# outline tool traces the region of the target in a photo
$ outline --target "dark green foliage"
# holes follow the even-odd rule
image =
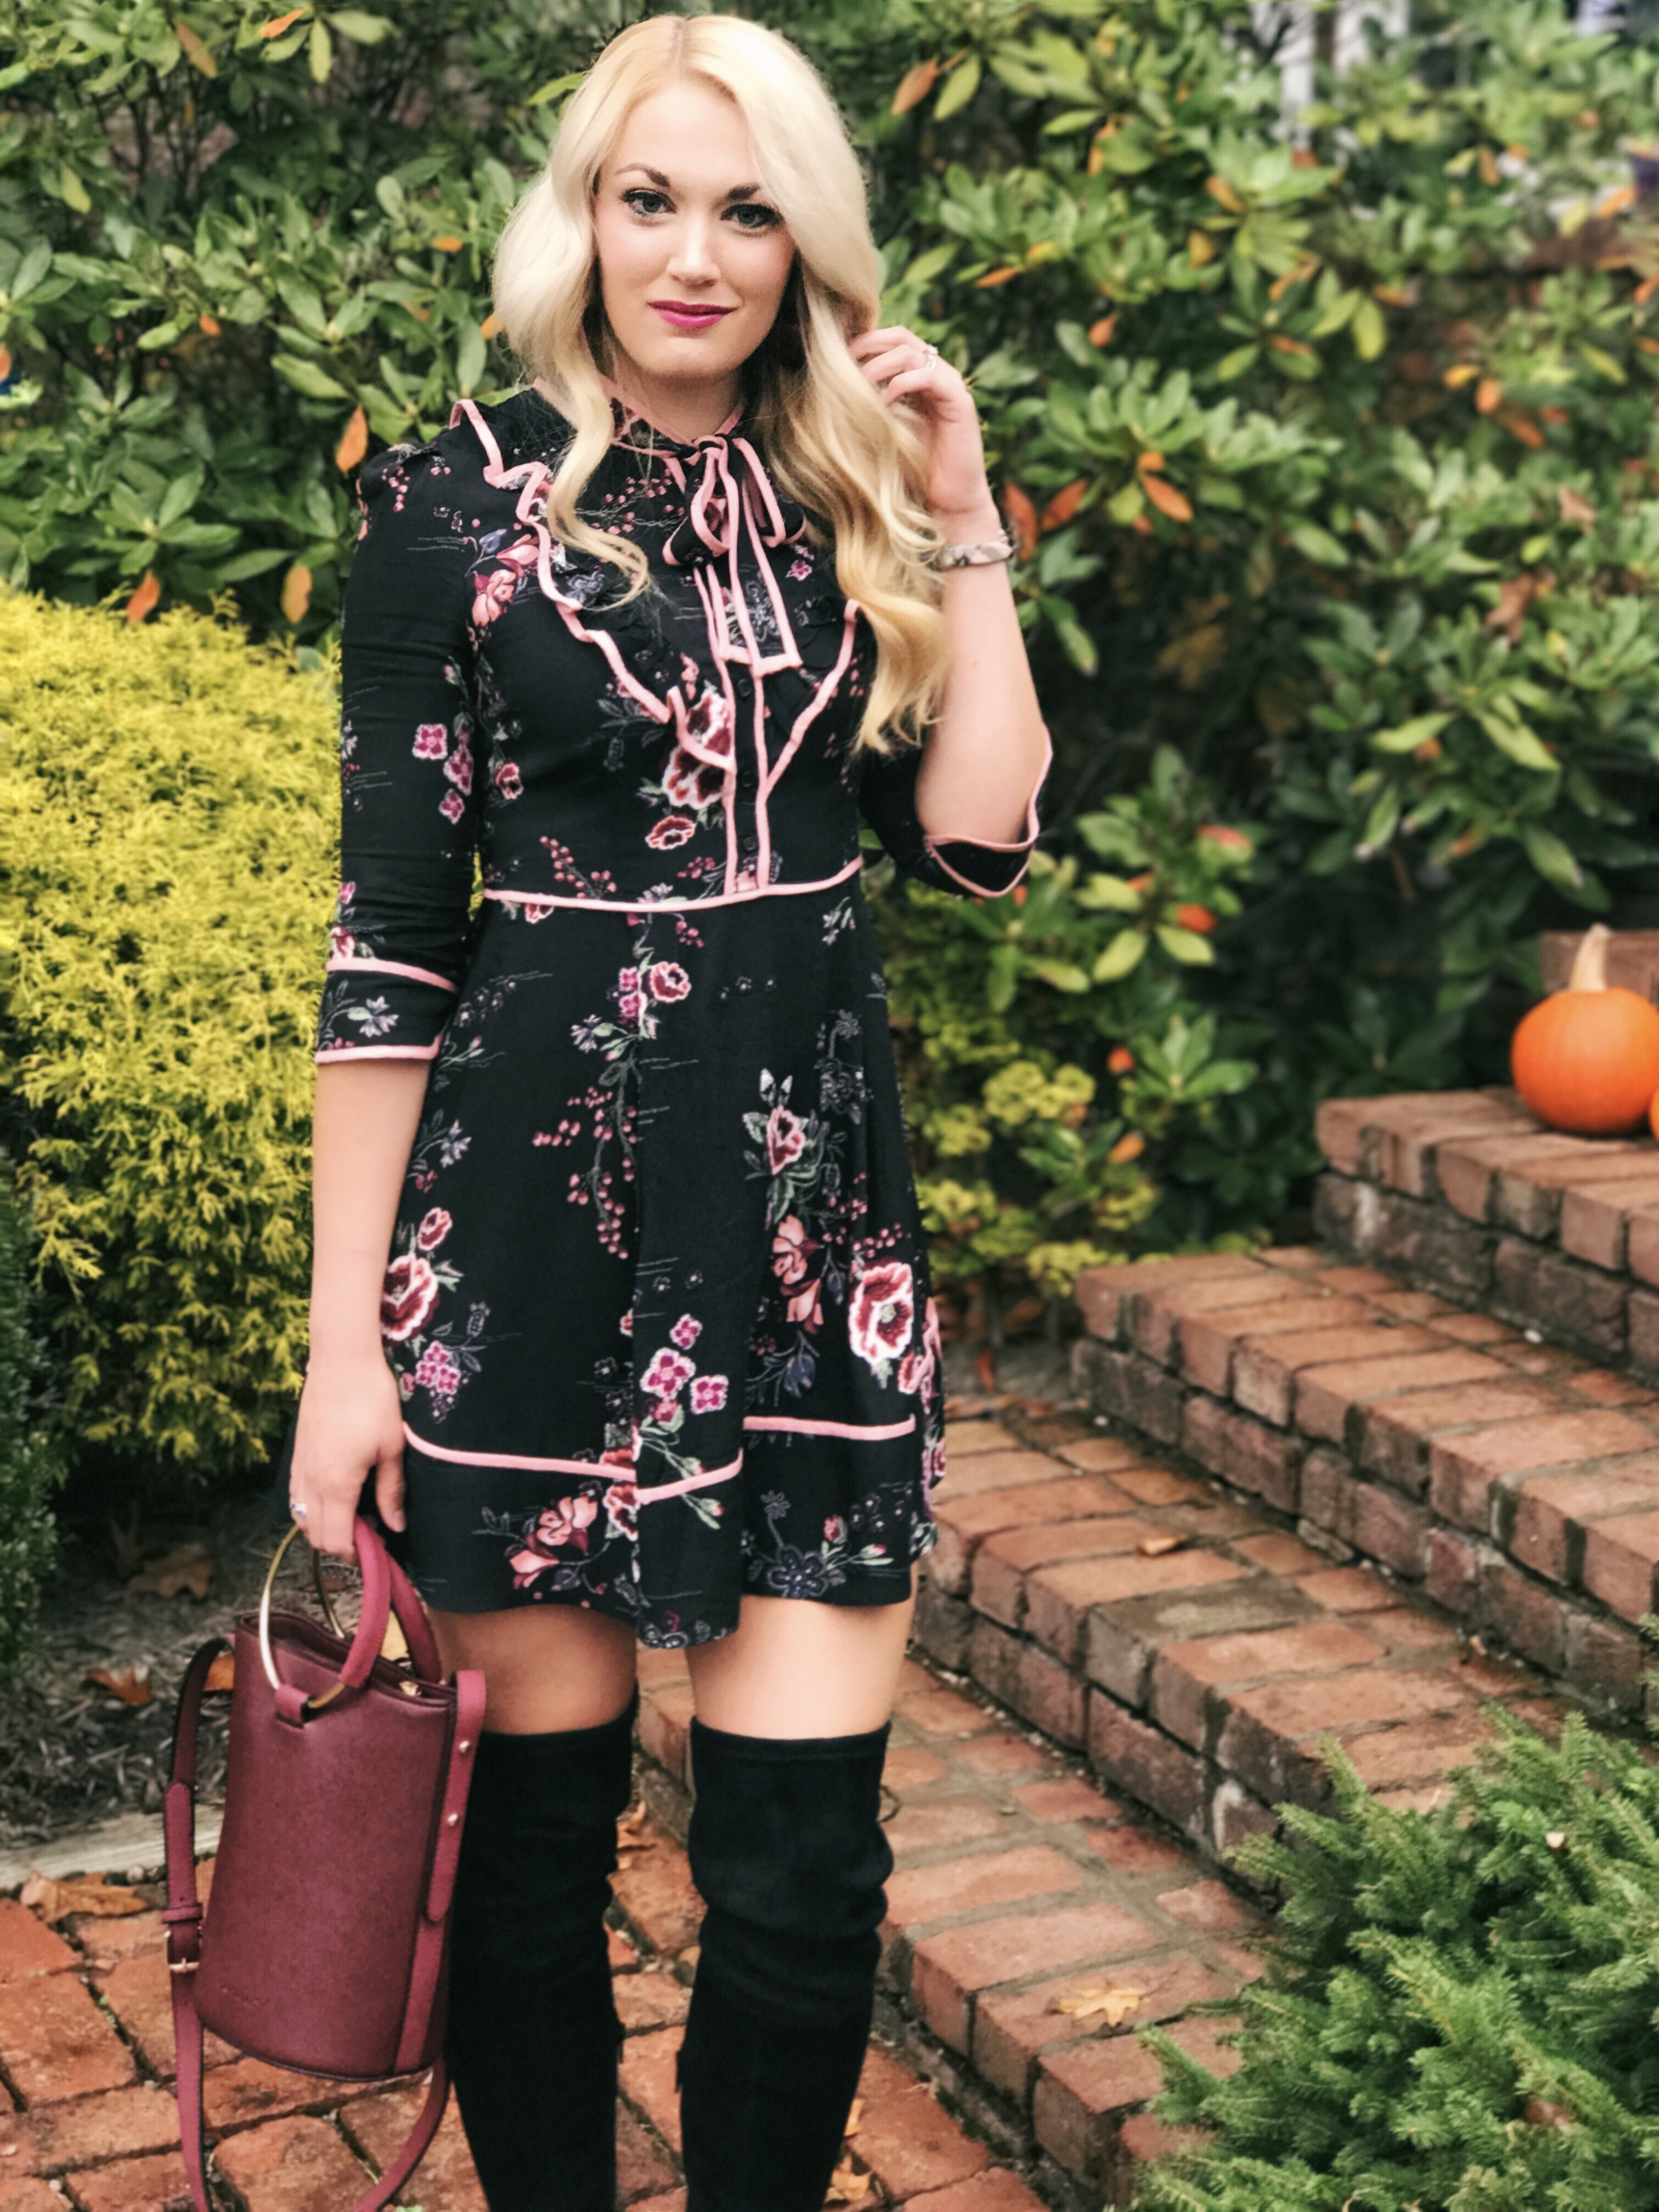
[[[10,1164],[0,1154],[0,1682],[10,1679],[31,1656],[34,1647],[40,1583],[52,1563],[56,1530],[47,1501],[61,1474],[60,1463],[39,1419],[36,1396],[39,1362],[32,1330],[26,1264],[26,1228],[13,1192]]]
[[[1254,1876],[1281,1884],[1285,1899],[1264,1978],[1243,1992],[1239,2071],[1218,2081],[1154,2030],[1145,2034],[1169,2071],[1163,2116],[1213,2130],[1208,2148],[1152,2172],[1138,2202],[1145,2212],[1648,2212],[1659,2200],[1659,1777],[1645,1747],[1601,1737],[1571,1715],[1556,1746],[1499,1714],[1500,1747],[1459,1784],[1454,1802],[1428,1816],[1383,1808],[1334,1753],[1335,1817],[1287,1811],[1288,1844],[1255,1840],[1240,1855]]]

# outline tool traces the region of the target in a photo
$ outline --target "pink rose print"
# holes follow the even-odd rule
[[[798,1291],[787,1302],[787,1319],[811,1332],[816,1332],[821,1322],[821,1281],[816,1279]]]
[[[806,1273],[810,1255],[818,1249],[817,1241],[808,1237],[800,1218],[792,1214],[786,1217],[775,1233],[772,1246],[772,1268],[781,1284],[787,1287],[800,1283]]]
[[[380,1308],[382,1337],[392,1342],[403,1342],[417,1333],[432,1313],[439,1295],[439,1285],[430,1262],[417,1254],[393,1258],[386,1270]]]
[[[689,709],[685,723],[687,735],[706,751],[725,757],[732,750],[733,724],[731,712],[722,695],[712,687],[706,688]]]
[[[523,783],[520,769],[515,763],[504,762],[496,769],[493,779],[493,789],[501,799],[509,801],[516,799],[522,795]]]
[[[688,1313],[681,1316],[670,1331],[671,1341],[683,1351],[689,1352],[702,1333],[703,1324]]]
[[[927,1372],[929,1361],[922,1351],[911,1351],[905,1355],[899,1366],[897,1376],[897,1387],[903,1395],[913,1395],[921,1389]]]
[[[356,893],[356,882],[343,882],[340,887],[338,896],[338,904],[342,915],[349,907]]]
[[[453,1218],[447,1211],[435,1207],[429,1210],[422,1220],[416,1233],[417,1249],[424,1254],[434,1251],[444,1242],[453,1225]]]
[[[658,1425],[664,1426],[672,1425],[678,1408],[677,1400],[670,1396],[658,1400],[653,1408],[653,1418]]]
[[[557,909],[553,901],[542,899],[528,899],[520,903],[520,912],[523,920],[530,925],[544,921]]]
[[[769,1168],[773,1176],[778,1175],[799,1158],[805,1147],[805,1132],[804,1122],[781,1105],[773,1109],[767,1125],[766,1138]]]
[[[799,552],[793,561],[787,573],[789,580],[802,581],[810,578],[812,573],[812,566],[810,557]]]
[[[622,1316],[619,1324],[620,1332],[626,1337],[631,1338],[634,1333],[634,1316],[631,1310]]]
[[[945,1449],[941,1441],[925,1447],[922,1463],[922,1472],[925,1486],[931,1490],[943,1478],[945,1466]]]
[[[420,726],[416,731],[412,749],[414,757],[423,759],[441,760],[447,757],[448,747],[448,732],[444,725],[436,723]]]
[[[694,1414],[720,1411],[726,1405],[728,1389],[728,1379],[725,1375],[696,1376],[692,1382],[690,1388],[690,1410]]]
[[[572,1496],[541,1513],[526,1548],[510,1557],[516,1586],[523,1587],[557,1561],[557,1552],[563,1547],[585,1553],[588,1547],[587,1530],[599,1514],[599,1503],[588,1496]]]
[[[439,811],[453,823],[459,823],[465,812],[465,802],[458,792],[451,789],[440,802]]]
[[[445,764],[444,775],[464,794],[470,793],[472,787],[473,760],[470,747],[460,742]]]
[[[656,1352],[641,1378],[641,1389],[653,1398],[672,1401],[695,1372],[695,1363],[665,1346]]]
[[[612,1481],[608,1487],[605,1500],[607,1521],[606,1537],[622,1537],[629,1540],[637,1540],[638,1489],[635,1481],[629,1480]]]
[[[844,1523],[839,1516],[827,1517],[823,1524],[823,1535],[826,1541],[834,1544],[841,1542],[845,1535]]]
[[[618,1001],[619,1018],[624,1025],[634,1025],[639,1022],[641,1006],[641,1000],[637,993],[627,993],[619,995]]]
[[[461,1371],[447,1346],[439,1341],[427,1346],[415,1370],[413,1380],[416,1386],[428,1389],[434,1398],[448,1400],[456,1396],[462,1379]]]
[[[720,797],[725,778],[724,769],[699,761],[683,747],[677,747],[663,775],[663,791],[672,805],[701,810],[714,803]]]
[[[665,817],[647,833],[646,842],[653,848],[660,851],[675,849],[690,840],[696,832],[696,824],[690,817],[673,814]]]
[[[672,961],[654,963],[646,973],[651,994],[659,1001],[672,1003],[682,1000],[689,995],[690,987],[690,979],[683,967]]]
[[[346,958],[352,957],[356,948],[356,938],[347,929],[336,926],[331,929],[331,950],[334,957]]]
[[[915,1322],[914,1278],[908,1263],[890,1260],[869,1267],[856,1282],[848,1311],[848,1334],[853,1350],[885,1382],[889,1364],[910,1345]]]
[[[636,968],[629,967],[619,970],[617,986],[617,993],[637,993],[640,986],[640,970]]]
[[[476,582],[471,618],[475,627],[485,627],[494,623],[512,602],[518,582],[518,574],[514,568],[501,567]]]

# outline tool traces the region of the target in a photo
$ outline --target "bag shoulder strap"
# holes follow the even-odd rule
[[[216,1637],[202,1644],[191,1662],[179,1692],[169,1784],[163,1806],[168,1901],[164,1911],[176,2051],[176,2090],[183,2156],[196,2212],[214,2212],[206,2182],[203,2112],[204,2031],[196,2001],[194,1978],[199,1962],[202,1908],[198,1891],[195,1861],[195,1790],[199,1716],[208,1674],[215,1658],[232,1648],[228,1638]],[[433,2065],[426,2100],[397,2157],[354,2207],[352,2212],[385,2212],[426,2152],[441,2123],[447,2100],[448,2082],[441,2057]]]

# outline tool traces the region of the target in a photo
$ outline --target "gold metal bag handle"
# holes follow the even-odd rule
[[[263,1668],[274,1691],[283,1687],[275,1663],[270,1637],[270,1617],[276,1580],[289,1545],[302,1531],[296,1521],[283,1535],[268,1568],[261,1595],[259,1614],[259,1646]],[[331,1632],[345,1642],[350,1639],[339,1622],[323,1577],[323,1553],[313,1547],[312,1559],[315,1589]],[[381,1645],[381,1656],[394,1662],[408,1656],[408,1644],[394,1611],[389,1611],[386,1632]],[[340,1694],[345,1685],[338,1681],[327,1691],[307,1700],[309,1711],[319,1711]]]

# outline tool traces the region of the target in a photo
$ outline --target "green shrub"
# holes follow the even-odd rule
[[[40,1364],[33,1331],[25,1230],[14,1194],[9,1163],[0,1155],[0,1683],[12,1679],[35,1650],[40,1584],[55,1557],[55,1528],[48,1501],[62,1472],[60,1457],[45,1431],[40,1399]]]
[[[1160,2112],[1214,2131],[1204,2149],[1152,2170],[1138,2202],[1145,2212],[1642,2212],[1659,2203],[1659,2062],[1652,2025],[1659,2010],[1659,1775],[1645,1747],[1601,1737],[1570,1715],[1555,1745],[1500,1714],[1501,1743],[1434,1814],[1392,1810],[1370,1797],[1340,1754],[1332,1758],[1339,1810],[1332,1819],[1288,1810],[1289,1845],[1255,1838],[1240,1855],[1254,1875],[1282,1884],[1285,1899],[1263,1978],[1242,1992],[1238,2071],[1219,2081],[1155,2030],[1145,2032],[1172,2081]]]
[[[33,1210],[43,1318],[61,1389],[61,1418],[76,1441],[220,1469],[254,1460],[298,1388],[303,1343],[310,1036],[333,883],[335,707],[327,686],[225,623],[179,610],[145,627],[20,595],[0,595],[0,799],[4,822],[0,920],[14,950],[0,1035],[0,1063],[15,1102],[20,1180]]]

